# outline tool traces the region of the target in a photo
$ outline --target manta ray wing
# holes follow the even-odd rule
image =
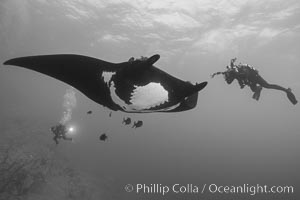
[[[193,109],[197,104],[198,92],[206,86],[208,82],[204,82],[194,85],[174,77],[152,65],[161,57],[156,54],[147,59],[140,61],[133,61],[118,63],[112,63],[86,56],[71,54],[58,54],[56,55],[43,55],[14,58],[3,63],[6,65],[13,65],[36,71],[57,79],[72,86],[80,91],[89,98],[98,103],[115,111],[119,110],[125,112],[147,113],[148,112],[178,112]]]
[[[104,106],[109,107],[113,110],[118,110],[110,103],[107,95],[105,95],[108,91],[104,84],[100,83],[100,78],[103,71],[115,70],[118,68],[118,64],[111,63],[98,59],[90,57],[80,55],[68,54],[58,54],[56,55],[43,55],[23,57],[16,58],[8,60],[3,65],[13,65],[21,67],[35,71],[49,76],[59,80],[72,86],[80,91],[84,94],[91,99]]]

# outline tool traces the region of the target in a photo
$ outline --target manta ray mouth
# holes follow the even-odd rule
[[[181,102],[182,106],[184,106],[188,109],[192,109],[196,107],[198,99],[198,92],[195,93],[187,97]]]

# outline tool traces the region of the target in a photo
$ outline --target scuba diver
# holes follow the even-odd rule
[[[68,131],[65,125],[64,125],[60,123],[58,125],[51,127],[51,130],[55,136],[54,135],[53,139],[57,145],[58,143],[59,145],[58,139],[62,139],[72,141],[72,138],[66,136],[66,134]]]
[[[215,75],[219,75],[221,74],[224,76],[225,80],[228,84],[231,84],[234,80],[235,79],[237,80],[239,84],[241,89],[245,87],[246,85],[250,87],[250,88],[254,93],[252,97],[253,99],[258,100],[259,100],[262,89],[262,88],[273,89],[282,91],[286,93],[288,98],[292,104],[296,105],[297,101],[295,96],[292,92],[290,88],[285,88],[281,86],[274,84],[270,84],[259,75],[258,70],[257,70],[253,67],[252,67],[247,64],[243,64],[235,65],[236,58],[232,59],[231,60],[230,66],[226,66],[227,70],[223,72],[217,72],[211,75],[212,79]]]

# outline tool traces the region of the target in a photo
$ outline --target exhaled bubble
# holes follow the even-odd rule
[[[63,110],[63,115],[60,121],[61,124],[65,124],[69,121],[71,120],[72,116],[72,110],[76,105],[76,99],[75,92],[73,88],[68,88],[70,89],[67,89],[65,94],[64,97],[63,107],[64,111]]]

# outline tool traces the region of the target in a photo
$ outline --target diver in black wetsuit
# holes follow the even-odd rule
[[[55,136],[54,135],[53,139],[57,145],[58,143],[59,145],[58,139],[62,139],[72,141],[72,138],[66,136],[66,134],[68,131],[65,125],[64,125],[60,123],[58,125],[51,127],[51,130]]]
[[[281,86],[274,84],[270,84],[259,75],[258,70],[246,64],[243,64],[235,65],[236,58],[235,58],[231,60],[230,68],[229,66],[226,66],[227,70],[223,72],[217,72],[211,75],[212,78],[216,75],[222,74],[228,84],[232,83],[234,79],[238,79],[237,80],[241,88],[243,88],[247,85],[249,86],[254,93],[252,97],[256,100],[259,100],[262,88],[273,89],[284,91],[287,95],[288,98],[293,105],[297,104],[297,101],[295,96],[292,92],[290,88],[285,88]]]

